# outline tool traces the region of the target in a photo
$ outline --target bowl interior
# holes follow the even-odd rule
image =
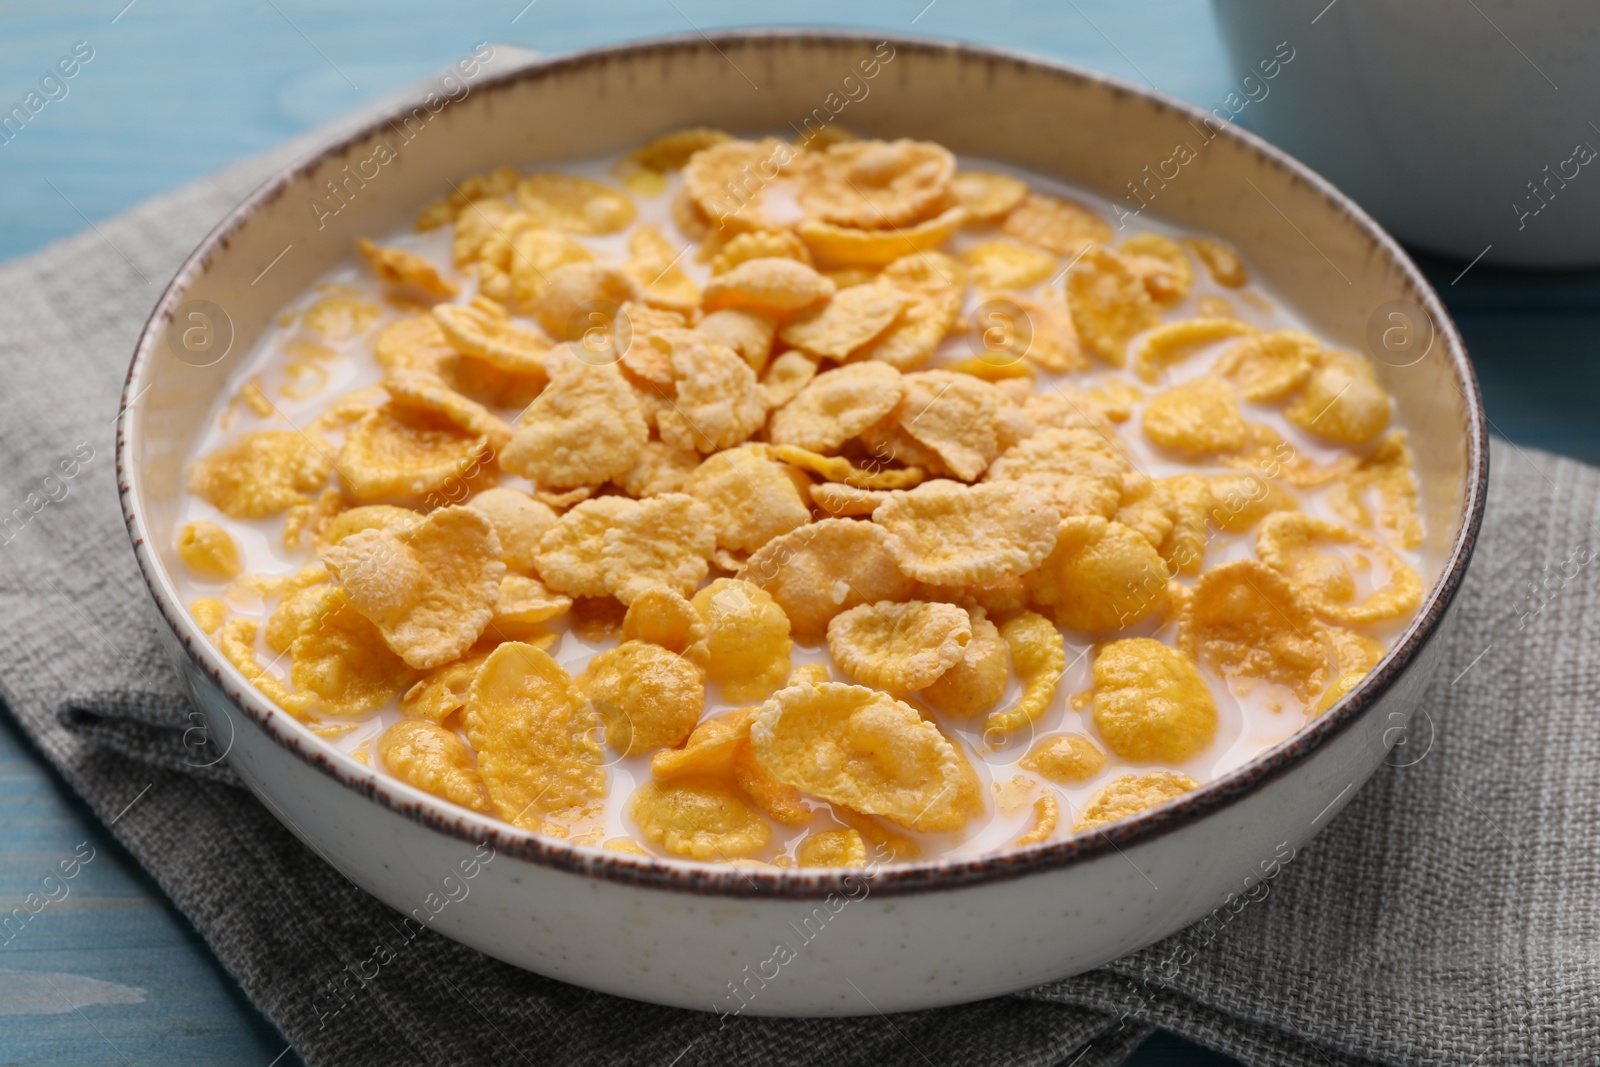
[[[127,510],[146,573],[172,624],[210,668],[231,672],[188,619],[170,579],[183,464],[218,393],[274,315],[312,280],[350,255],[355,239],[399,228],[453,179],[507,162],[524,166],[615,153],[669,129],[700,124],[751,132],[799,131],[836,121],[861,135],[936,139],[958,153],[1004,161],[1087,188],[1134,210],[1136,188],[1150,215],[1231,242],[1275,294],[1332,342],[1370,356],[1415,450],[1428,535],[1421,557],[1429,597],[1391,661],[1428,633],[1459,578],[1481,508],[1486,446],[1477,391],[1458,334],[1424,280],[1394,243],[1330,187],[1255,139],[1192,109],[1098,76],[998,52],[922,42],[799,32],[670,39],[563,58],[477,82],[384,120],[278,176],[226,219],[178,274],[140,340],[130,378],[121,441]],[[224,316],[233,338],[227,355],[207,366],[170,340],[196,310]],[[1369,346],[1370,326],[1398,308],[1432,338],[1424,354],[1386,357]],[[357,777],[370,771],[329,750],[302,728],[300,741]],[[1346,700],[1345,712],[1383,684],[1381,668]],[[1338,729],[1338,709],[1306,729]]]

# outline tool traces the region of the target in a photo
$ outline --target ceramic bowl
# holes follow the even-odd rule
[[[1434,293],[1394,241],[1329,184],[1266,144],[1183,104],[1094,73],[988,48],[787,30],[654,40],[555,58],[473,83],[437,110],[405,108],[284,169],[226,217],[186,262],[157,305],[131,362],[118,438],[121,497],[135,551],[196,704],[238,775],[291,830],[349,878],[414,921],[502,960],[580,986],[653,1002],[721,1012],[840,1015],[919,1009],[989,997],[1085,970],[1156,941],[1211,911],[1332,820],[1398,741],[1440,658],[1441,640],[1481,521],[1488,456],[1479,393],[1460,339]],[[700,123],[750,131],[798,129],[831,113],[859,134],[932,138],[962,153],[1008,161],[1112,196],[1188,142],[1199,150],[1145,210],[1233,243],[1274,290],[1323,334],[1356,349],[1393,308],[1432,323],[1431,344],[1374,361],[1416,448],[1429,539],[1423,551],[1427,599],[1383,663],[1337,706],[1249,764],[1175,801],[1097,831],[985,858],[924,861],[856,873],[730,868],[624,855],[533,836],[408,787],[333,749],[254,690],[196,627],[176,592],[174,535],[184,461],[232,363],[178,357],[169,341],[198,308],[225,312],[241,354],[303,285],[347,256],[356,237],[397,228],[451,179],[503,163],[525,164],[613,153],[662,131]],[[323,210],[329,181],[347,191],[336,214]],[[865,83],[860,64],[876,55],[881,68]]]

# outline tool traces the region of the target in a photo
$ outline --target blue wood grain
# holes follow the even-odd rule
[[[887,0],[871,6],[832,0],[752,4],[730,0],[548,0],[457,3],[357,0],[328,9],[291,1],[225,5],[203,0],[74,2],[8,7],[0,40],[0,113],[11,109],[77,41],[87,41],[95,55],[15,137],[0,145],[0,260],[20,255],[426,76],[485,39],[553,53],[634,37],[755,24],[848,26],[976,41],[1033,51],[1111,73],[1211,107],[1233,84],[1204,0]],[[0,726],[0,915],[40,889],[44,877],[85,842],[95,856],[70,883],[70,895],[46,907],[0,949],[0,1064],[162,1063],[285,1065],[299,1063],[273,1028],[254,1011],[187,923],[6,723]],[[1426,262],[1475,353],[1496,427],[1521,441],[1600,461],[1600,424],[1584,408],[1600,390],[1594,326],[1600,325],[1600,274],[1520,275],[1479,268],[1452,286],[1461,264]],[[1232,1062],[1165,1034],[1140,1050],[1133,1063],[1219,1065]],[[7,997],[34,996],[50,982],[95,991],[97,1002],[70,1011],[44,997],[29,1014],[7,1014]]]

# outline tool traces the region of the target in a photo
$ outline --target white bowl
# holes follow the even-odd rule
[[[1375,311],[1398,305],[1432,318],[1434,341],[1422,356],[1378,362],[1417,453],[1429,539],[1423,553],[1427,600],[1391,653],[1343,702],[1258,759],[1178,800],[1094,832],[981,859],[922,861],[866,873],[736,869],[624,855],[537,837],[420,792],[335,751],[249,686],[193,623],[172,582],[183,462],[232,364],[177,357],[167,341],[175,317],[207,300],[232,323],[234,353],[242,353],[304,284],[347,256],[355,237],[395,229],[449,180],[496,164],[601,156],[686,124],[783,131],[820,107],[879,40],[836,33],[783,31],[658,40],[557,58],[478,85],[436,114],[320,230],[311,204],[325,183],[397,139],[398,114],[283,170],[225,219],[177,273],[140,338],[128,378],[119,441],[122,501],[137,555],[196,703],[239,774],[287,827],[352,880],[416,921],[506,962],[593,989],[681,1007],[766,1014],[849,1014],[916,1009],[989,997],[1094,967],[1174,932],[1276,870],[1277,858],[1325,826],[1397,742],[1439,659],[1439,640],[1481,519],[1488,452],[1478,391],[1458,336],[1424,279],[1388,236],[1325,182],[1248,134],[1221,131],[1151,207],[1169,221],[1228,239],[1316,329],[1358,346]],[[934,138],[961,153],[1004,160],[1115,196],[1127,180],[1195,134],[1201,113],[1118,81],[1011,53],[893,39],[893,57],[840,119],[862,134]],[[292,243],[292,258],[261,272]]]

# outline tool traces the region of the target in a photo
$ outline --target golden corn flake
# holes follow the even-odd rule
[[[732,447],[750,438],[765,423],[767,411],[753,370],[735,351],[688,332],[672,342],[671,360],[677,399],[658,415],[658,427],[662,441],[681,448],[693,448],[704,453]]]
[[[683,167],[684,188],[688,205],[692,206],[694,220],[711,230],[781,230],[783,226],[763,213],[761,201],[764,190],[791,166],[797,155],[795,147],[775,137],[759,141],[731,140],[707,147],[693,154]]]
[[[532,220],[528,219],[529,224],[515,231],[503,253],[494,237],[487,243],[478,267],[480,291],[490,296],[496,295],[491,276],[495,268],[501,266],[509,280],[511,299],[521,308],[530,310],[540,305],[551,291],[557,271],[564,266],[592,262],[594,256],[580,241],[564,233],[531,225]]]
[[[551,591],[538,579],[515,574],[507,574],[501,578],[491,629],[499,630],[541,623],[564,614],[570,610],[572,602],[569,597]]]
[[[1130,638],[1105,644],[1096,653],[1093,665],[1093,716],[1096,727],[1112,753],[1130,762],[1183,763],[1211,745],[1217,730],[1217,711],[1214,700],[1194,663],[1178,650],[1151,638]]]
[[[1339,352],[1326,352],[1300,393],[1283,413],[1291,423],[1313,434],[1345,444],[1358,445],[1372,440],[1387,427],[1391,416],[1393,402],[1376,380],[1370,363],[1358,356]]]
[[[798,350],[791,350],[781,354],[771,361],[761,378],[758,394],[764,406],[770,411],[776,411],[791,402],[817,374],[818,360]]]
[[[952,288],[923,293],[904,309],[897,320],[878,338],[854,354],[859,359],[886,363],[903,371],[913,370],[929,361],[957,320],[962,305],[962,295],[959,289]]]
[[[779,315],[801,311],[831,297],[835,291],[834,283],[809,266],[791,259],[769,257],[749,260],[710,280],[704,289],[703,305],[707,311],[729,308]]]
[[[812,219],[801,221],[794,230],[805,243],[817,263],[827,268],[856,267],[876,268],[885,267],[906,256],[934,251],[946,242],[967,219],[965,208],[954,207],[915,225],[890,229],[855,228]]]
[[[1094,796],[1082,812],[1074,828],[1080,832],[1123,819],[1176,798],[1199,787],[1199,783],[1186,775],[1165,771],[1156,771],[1137,775],[1124,775],[1114,780]]]
[[[730,135],[720,130],[702,127],[682,129],[658,136],[627,155],[626,161],[632,165],[663,173],[681,170],[697,152],[731,140]]]
[[[526,575],[535,573],[540,538],[558,519],[554,510],[519,490],[507,487],[493,487],[478,493],[467,502],[467,506],[483,514],[493,526],[501,548],[501,557],[510,571]]]
[[[466,704],[472,683],[489,653],[485,652],[470,655],[433,669],[412,685],[400,698],[400,710],[406,717],[441,723]]]
[[[1161,324],[1143,336],[1135,347],[1133,369],[1140,379],[1151,384],[1158,381],[1163,370],[1187,358],[1198,347],[1233,337],[1248,336],[1256,333],[1254,328],[1235,319],[1201,317]],[[1232,372],[1222,369],[1229,361],[1227,355],[1217,364],[1216,373],[1232,376]],[[1249,340],[1230,350],[1230,354],[1260,340],[1252,336]],[[1242,379],[1239,383],[1247,399],[1257,400],[1246,389],[1246,384]]]
[[[341,296],[323,298],[306,311],[302,321],[306,327],[329,341],[337,343],[349,340],[363,333],[375,323],[380,313],[380,308],[369,302]]]
[[[1052,277],[1059,266],[1059,261],[1047,252],[1008,239],[994,239],[971,246],[961,255],[969,269],[972,282],[981,289],[1027,289]]]
[[[1048,791],[1034,802],[1035,825],[1012,842],[1013,847],[1023,847],[1048,841],[1059,826],[1059,804],[1053,792]]]
[[[543,358],[551,344],[549,338],[536,329],[511,322],[503,307],[480,296],[469,305],[440,304],[433,311],[435,322],[446,339],[458,352],[481,360],[503,370],[544,377]]]
[[[639,452],[632,467],[621,474],[613,477],[612,481],[630,495],[639,498],[680,491],[690,475],[703,460],[697,451],[677,447],[658,441],[648,441]]]
[[[195,574],[204,580],[223,581],[236,577],[242,569],[237,544],[229,533],[215,523],[203,520],[184,524],[180,529],[177,541],[177,550],[180,560]]]
[[[1207,478],[1211,499],[1209,519],[1218,529],[1235,533],[1247,532],[1271,512],[1299,510],[1299,502],[1292,491],[1255,473],[1211,475]]]
[[[738,353],[758,375],[767,368],[776,331],[772,319],[751,312],[732,309],[726,309],[705,315],[695,326],[695,331],[710,341],[731,349]]]
[[[423,256],[401,249],[390,247],[379,247],[369,240],[362,239],[357,242],[358,250],[380,280],[387,285],[417,293],[431,300],[441,300],[456,296],[460,290],[459,286],[441,276],[435,266]]]
[[[705,624],[689,600],[676,591],[657,585],[645,590],[635,597],[628,607],[622,623],[622,634],[625,641],[646,641],[678,654],[684,654],[694,643],[705,638]]]
[[[243,618],[232,618],[225,622],[215,638],[218,649],[228,661],[240,671],[244,678],[268,699],[292,715],[304,719],[314,707],[314,698],[304,693],[291,692],[283,682],[261,667],[254,654],[254,643],[258,628],[256,622]]]
[[[1062,517],[1093,514],[1107,519],[1116,513],[1122,498],[1122,487],[1130,469],[1127,462],[1102,433],[1089,429],[1051,427],[1024,439],[993,462],[985,476],[985,482],[1021,485]]]
[[[450,388],[442,379],[426,372],[402,371],[391,374],[382,385],[396,406],[437,415],[455,424],[468,434],[484,437],[489,448],[496,450],[503,448],[511,436],[510,427],[485,407]]]
[[[750,725],[759,709],[755,707],[748,707],[705,720],[696,726],[680,748],[659,750],[651,757],[651,774],[662,781],[671,781],[689,776],[720,778],[732,775],[735,759],[741,747],[747,743]]]
[[[1089,781],[1100,773],[1105,764],[1106,756],[1089,738],[1075,734],[1063,734],[1049,737],[1036,744],[1020,762],[1020,766],[1058,784],[1071,785]]]
[[[1201,575],[1194,588],[1193,601],[1180,620],[1179,647],[1192,659],[1210,667],[1227,679],[1257,679],[1283,685],[1308,703],[1322,690],[1328,678],[1329,654],[1326,630],[1300,592],[1280,572],[1255,560],[1240,560],[1221,565]]]
[[[463,718],[468,738],[478,757],[478,769],[500,816],[514,825],[537,832],[545,815],[594,806],[605,794],[606,780],[602,751],[596,738],[601,724],[597,713],[588,705],[565,670],[546,653],[523,643],[507,642],[487,657],[471,686]]]
[[[608,352],[607,340],[614,329],[617,309],[641,296],[640,285],[628,271],[616,265],[591,262],[562,264],[549,273],[544,292],[531,304],[533,315],[543,330],[558,341],[582,341],[587,349]]]
[[[358,500],[366,501],[390,498],[418,498],[453,488],[464,489],[484,468],[489,454],[487,437],[460,429],[453,421],[430,413],[390,403],[367,413],[350,428],[338,453],[337,469],[349,493]]]
[[[189,611],[199,629],[208,635],[216,633],[226,621],[228,613],[227,605],[220,599],[208,597],[194,599],[189,605]]]
[[[788,258],[811,266],[811,255],[804,243],[791,231],[759,230],[739,233],[722,246],[711,259],[711,274],[724,274],[747,260],[765,258]]]
[[[914,601],[902,603],[884,601],[857,606],[832,618],[827,629],[829,651],[844,673],[862,684],[895,692],[914,691],[930,684],[959,661],[973,633],[966,610],[951,604]]]
[[[535,569],[548,587],[574,597],[601,597],[607,595],[603,554],[606,532],[619,524],[623,518],[639,511],[640,503],[624,497],[608,496],[581,502],[559,518],[540,538]]]
[[[1172,240],[1152,232],[1129,237],[1117,250],[1131,262],[1153,300],[1160,306],[1169,306],[1181,302],[1189,293],[1193,280],[1193,270],[1182,249]]]
[[[812,451],[789,445],[772,445],[766,450],[773,458],[812,473],[862,489],[896,490],[915,486],[923,480],[924,472],[916,467],[895,468],[879,465],[857,467],[841,456],[824,456]]]
[[[313,628],[318,618],[327,608],[326,594],[333,588],[326,582],[316,582],[293,588],[286,588],[278,604],[269,617],[263,632],[263,640],[268,649],[276,653],[286,653],[296,639]]]
[[[1281,399],[1302,386],[1310,376],[1323,351],[1321,341],[1300,331],[1284,330],[1249,337],[1228,349],[1216,363],[1214,372],[1230,379],[1237,385],[1242,396],[1253,403],[1267,403]]]
[[[948,739],[910,707],[887,694],[859,686],[830,683],[817,686],[803,685],[783,689],[763,705],[749,730],[756,760],[776,779],[809,794],[864,814],[882,816],[904,827],[922,832],[960,829],[968,820],[973,810],[966,777],[971,768]]]
[[[644,837],[672,854],[704,861],[742,857],[764,846],[770,838],[770,829],[759,813],[746,803],[733,787],[711,780],[687,778],[669,783],[646,782],[635,791],[628,810]]]
[[[1060,631],[1047,619],[1032,612],[1023,612],[1000,625],[999,632],[1009,651],[1011,663],[1023,688],[1020,698],[1010,706],[991,713],[984,721],[985,742],[992,747],[1008,735],[1038,719],[1054,699],[1066,664],[1064,639]]]
[[[922,697],[935,708],[949,714],[969,716],[988,711],[1003,697],[1010,679],[1010,656],[1008,647],[995,624],[988,619],[981,607],[969,612],[972,635],[958,660],[931,683],[922,689]]]
[[[739,551],[752,551],[811,520],[811,513],[786,465],[767,458],[767,453],[758,446],[743,446],[708,456],[685,480],[682,489],[709,507],[718,546]]]
[[[719,578],[695,594],[692,604],[703,629],[702,644],[689,649],[689,654],[705,660],[707,676],[721,686],[725,698],[733,702],[761,701],[784,684],[790,672],[792,645],[789,620],[775,600],[763,588],[739,579]]]
[[[956,166],[953,154],[938,144],[901,139],[894,141],[854,141],[838,144],[804,158],[799,203],[810,215],[827,222],[865,229],[906,226],[937,212],[945,197]]]
[[[1066,283],[1067,302],[1082,342],[1091,354],[1114,367],[1123,367],[1127,359],[1127,345],[1136,335],[1158,323],[1155,307],[1140,276],[1124,258],[1109,249],[1095,246],[1083,254],[1068,272]]]
[[[821,831],[809,835],[801,842],[797,854],[798,866],[803,867],[864,867],[867,859],[866,845],[858,830],[848,829]]]
[[[812,820],[814,803],[808,804],[806,796],[793,786],[778,780],[763,767],[756,757],[751,744],[747,737],[737,748],[733,761],[732,770],[734,781],[746,798],[768,817],[781,824],[793,827],[803,826]]]
[[[333,466],[331,444],[296,430],[250,432],[190,465],[185,479],[188,491],[208,501],[230,518],[243,519],[264,518],[303,502],[326,485]]]
[[[1026,368],[1030,363],[1050,373],[1061,374],[1089,369],[1089,363],[1083,353],[1077,329],[1065,304],[1053,295],[1041,299],[1015,298],[1010,303],[1023,314],[1026,326],[1025,334],[1014,331],[1005,335],[1005,322],[993,322],[994,310],[988,311],[992,321],[979,323],[984,332],[984,359],[1006,360],[1016,353],[1024,357],[1028,362],[1016,365]],[[989,333],[991,327],[1003,330],[999,336]]]
[[[915,441],[934,452],[952,473],[966,482],[976,480],[1001,453],[1023,435],[1020,410],[994,386],[966,375],[939,370],[913,372],[904,376],[905,393],[893,414],[901,429]]]
[[[1029,193],[1026,183],[1007,175],[980,171],[956,171],[950,182],[949,192],[976,222],[996,222],[1018,206]]]
[[[302,632],[289,644],[288,653],[291,658],[290,681],[301,691],[313,697],[318,710],[331,715],[359,715],[385,706],[410,685],[415,675],[399,657],[391,652],[378,628],[354,608],[345,592],[330,586],[318,586],[317,600]]]
[[[523,178],[515,187],[515,196],[523,211],[535,218],[540,226],[572,233],[594,235],[618,232],[632,222],[636,213],[632,202],[623,193],[591,179],[556,173],[540,173]]]
[[[880,335],[913,298],[909,295],[889,286],[876,284],[864,284],[838,290],[824,306],[795,318],[778,333],[781,339],[788,344],[818,356],[840,360]]]
[[[817,375],[786,405],[773,414],[768,437],[773,444],[794,446],[820,453],[832,452],[894,410],[904,392],[901,373],[887,364],[870,361],[851,364]]]
[[[1238,450],[1249,442],[1249,434],[1236,395],[1228,383],[1219,378],[1204,376],[1173,387],[1151,398],[1142,414],[1142,427],[1146,436],[1156,445],[1194,457]]]
[[[698,667],[685,658],[658,645],[633,639],[596,655],[575,682],[605,722],[605,744],[623,755],[635,755],[655,749],[677,746],[689,737],[704,707],[704,677]]]
[[[1373,538],[1337,524],[1299,512],[1284,512],[1267,515],[1258,529],[1256,547],[1262,561],[1287,576],[1302,593],[1315,612],[1326,620],[1349,625],[1371,624],[1405,616],[1418,608],[1423,592],[1421,580],[1414,569]],[[1370,568],[1375,558],[1389,571],[1385,584],[1364,599],[1356,600],[1356,581],[1346,561],[1338,555],[1319,553],[1312,550],[1317,543],[1350,546]]]
[[[1137,532],[1159,550],[1170,534],[1177,517],[1177,505],[1167,484],[1138,472],[1130,472],[1125,479],[1119,504],[1113,520]]]
[[[453,217],[455,227],[452,242],[452,260],[458,268],[467,269],[477,261],[492,238],[505,232],[505,228],[516,219],[526,219],[525,215],[500,196],[490,198],[481,198],[462,204]]]
[[[1276,431],[1264,424],[1248,424],[1249,441],[1245,451],[1220,457],[1218,462],[1235,469],[1251,471],[1298,488],[1315,488],[1343,478],[1356,468],[1358,461],[1353,455],[1342,455],[1326,466],[1301,453],[1294,445],[1284,441]]]
[[[501,467],[529,478],[539,485],[560,489],[599,483],[630,470],[648,438],[648,430],[631,389],[615,365],[595,366],[575,361],[558,370],[547,388],[533,401],[518,420],[511,440],[500,456]]]
[[[1249,280],[1248,273],[1241,259],[1234,250],[1221,242],[1211,238],[1183,238],[1180,243],[1191,251],[1201,262],[1216,283],[1227,288],[1242,288]]]
[[[1029,580],[1037,604],[1052,607],[1058,624],[1072,630],[1102,632],[1122,629],[1165,607],[1167,574],[1165,564],[1147,539],[1128,527],[1096,516],[1075,516],[1062,520],[1054,549]]]
[[[847,517],[868,516],[891,497],[893,491],[864,489],[842,483],[824,482],[809,486],[808,491],[813,502],[817,507],[834,517]]]
[[[900,570],[887,545],[887,533],[875,524],[844,519],[828,519],[806,525],[770,542],[751,556],[739,577],[766,590],[789,618],[796,638],[810,643],[821,639],[832,617],[855,606],[885,600],[904,600],[910,596],[916,584]]]
[[[684,271],[680,261],[689,248],[675,246],[654,226],[642,226],[630,236],[628,270],[640,287],[643,300],[652,307],[688,312],[697,308],[700,300],[700,289]]]
[[[1369,527],[1373,524],[1372,516],[1362,497],[1369,489],[1375,490],[1379,501],[1379,527],[1403,548],[1416,548],[1423,543],[1423,530],[1418,508],[1418,486],[1414,470],[1414,459],[1404,432],[1396,430],[1386,435],[1369,456],[1363,459],[1329,495],[1329,504],[1350,522]]]
[[[433,722],[409,719],[390,726],[378,739],[377,750],[384,767],[397,778],[428,793],[482,814],[493,814],[495,809],[483,780],[475,767],[471,751],[456,733]]]
[[[415,227],[419,232],[433,229],[455,220],[459,212],[470,203],[494,197],[502,197],[511,191],[521,176],[517,169],[507,166],[501,166],[480,174],[470,176],[457,183],[451,183],[452,191],[449,195],[429,204],[417,219]]]
[[[1049,504],[1016,483],[986,483],[970,487],[942,479],[892,497],[874,515],[874,522],[888,533],[887,544],[905,574],[931,584],[961,585],[984,582],[1032,571],[1049,555],[1054,544],[1060,516]]]
[[[606,592],[626,604],[653,585],[661,585],[687,595],[705,578],[715,542],[710,509],[689,495],[676,493],[649,498],[614,516],[602,534],[601,567]]]
[[[453,506],[436,510],[402,536],[380,530],[361,531],[324,550],[322,559],[333,569],[357,610],[375,623],[388,645],[412,667],[428,668],[453,660],[475,641],[493,615],[505,569],[494,528],[483,515],[469,508]]]
[[[1090,209],[1074,201],[1039,193],[1029,193],[1003,220],[1001,227],[1005,233],[1061,256],[1075,257],[1091,244],[1110,242],[1112,235],[1111,227]]]

